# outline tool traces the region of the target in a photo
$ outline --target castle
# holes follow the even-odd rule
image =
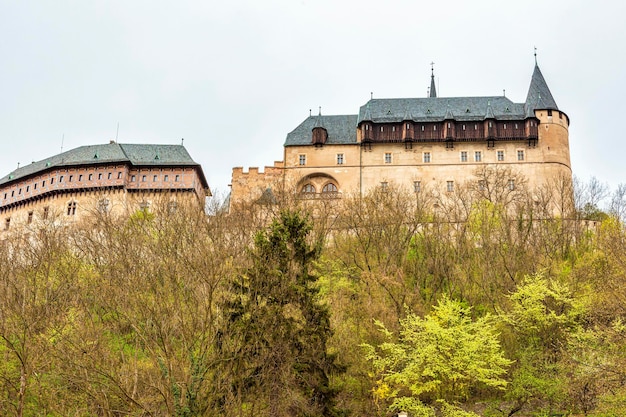
[[[232,170],[230,206],[257,201],[269,192],[282,187],[308,199],[339,198],[346,193],[365,193],[374,187],[388,188],[391,184],[418,193],[426,187],[445,193],[454,192],[459,185],[476,179],[475,173],[478,168],[489,166],[505,168],[526,178],[530,187],[538,187],[555,178],[572,179],[569,153],[568,116],[559,109],[536,62],[525,102],[515,103],[505,96],[471,97],[437,97],[433,72],[428,98],[371,99],[354,115],[311,115],[285,137],[283,161],[278,161],[259,172],[259,168],[250,168],[246,173],[241,166]],[[509,187],[515,187],[514,178],[509,180]]]
[[[0,233],[6,233],[15,228],[19,230],[53,218],[74,222],[91,213],[97,212],[115,214],[129,213],[150,207],[154,199],[167,198],[168,207],[173,211],[180,202],[192,200],[203,208],[206,194],[210,195],[210,190],[200,164],[193,161],[183,145],[164,145],[120,144],[113,141],[107,144],[83,146],[19,168],[0,179]]]

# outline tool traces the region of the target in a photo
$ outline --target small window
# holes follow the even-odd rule
[[[39,184],[35,183],[34,183],[33,187],[35,191],[37,189],[37,185]]]
[[[410,130],[410,123],[406,123],[406,129],[409,130]]]
[[[147,176],[146,175],[142,175],[142,182],[146,182],[147,178]]]
[[[325,185],[322,190],[322,193],[337,193],[338,191],[338,190],[337,186],[333,183],[329,183]]]
[[[498,150],[497,153],[497,161],[504,161],[504,151],[502,150]]]
[[[164,180],[166,183],[169,179],[169,177],[166,173],[164,176]]]
[[[552,115],[552,110],[550,109],[547,110],[547,114],[550,118]]]
[[[33,219],[33,211],[29,211],[28,214],[27,220],[27,224],[31,224]]]
[[[421,131],[424,131],[425,129],[424,125],[421,125]]]
[[[110,171],[107,176],[107,179],[110,180],[112,179],[112,174]]]
[[[454,181],[447,181],[446,186],[446,188],[447,192],[453,192],[454,190]]]
[[[63,182],[64,181],[64,177],[62,174],[59,179],[59,182]]]
[[[78,179],[79,182],[82,181],[83,177],[82,173],[81,175],[80,173]]]
[[[306,155],[302,154],[300,155],[299,156],[299,165],[302,165],[300,166],[306,165]]]
[[[9,230],[10,226],[11,219],[10,218],[10,217],[5,219],[5,230]]]
[[[460,158],[461,158],[461,162],[467,162],[468,158],[468,154],[467,151],[461,151]]]
[[[22,188],[19,188],[18,193],[20,196],[22,193]]]
[[[481,162],[482,160],[482,155],[481,151],[475,151],[475,162]]]
[[[93,174],[90,173],[88,177],[88,180],[91,181],[93,180]]]
[[[68,216],[72,216],[75,215],[76,211],[77,203],[78,202],[72,201],[68,203],[67,210],[67,214]]]
[[[417,192],[421,192],[421,181],[414,181],[413,186],[414,184],[414,192],[419,193]]]
[[[524,150],[518,150],[517,153],[517,160],[520,161],[524,161],[525,157],[524,152]]]
[[[176,174],[178,175],[175,175],[175,182],[178,182],[180,178],[180,175]]]
[[[11,197],[14,197],[15,190],[12,190],[11,195]]]
[[[153,182],[157,182],[158,178],[158,175],[154,175],[153,178]]]
[[[44,179],[42,182],[42,187],[45,187],[46,186],[46,182]]]
[[[117,179],[121,179],[122,177],[122,172],[118,172]]]
[[[383,126],[380,126],[380,132],[383,132],[384,130]]]
[[[308,183],[309,184],[304,185],[301,191],[302,193],[307,194],[313,194],[316,192],[315,188],[312,184]]]
[[[462,130],[465,131],[466,130],[466,126],[464,123],[462,126]]]
[[[508,186],[509,190],[513,191],[515,188],[515,180],[513,179],[509,179],[508,182]]]
[[[344,164],[344,154],[342,153],[336,155],[337,164],[340,165]]]
[[[50,183],[51,185],[54,184],[54,178],[55,180],[54,176],[52,179],[51,177]]]
[[[102,180],[102,173],[99,173],[98,176],[98,180]]]
[[[26,189],[27,194],[30,190],[30,186],[27,186]]]
[[[503,129],[506,130],[507,128],[506,122],[504,125],[503,123]]]
[[[98,201],[98,211],[101,213],[105,213],[109,212],[110,206],[110,200],[107,198],[103,198]]]
[[[437,129],[437,125],[434,125],[433,127],[433,131],[436,131]]]
[[[423,155],[423,162],[426,163],[430,163],[431,161],[431,153],[429,152],[424,152]]]
[[[390,164],[392,161],[392,154],[390,153],[385,153],[384,157],[384,161],[386,164]]]
[[[42,214],[43,219],[47,219],[49,214],[49,207],[47,206],[45,208],[44,206],[43,212],[43,216]]]
[[[73,180],[73,175],[70,175],[69,178],[69,182],[72,182]]]
[[[131,175],[131,182],[135,182],[136,181],[136,177],[135,175]]]

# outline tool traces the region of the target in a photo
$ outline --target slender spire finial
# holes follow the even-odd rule
[[[535,45],[534,50],[534,55],[535,63],[537,66],[537,48]]]
[[[432,62],[430,63],[431,67],[431,83],[428,96],[431,97],[437,97],[434,78],[434,62]]]
[[[370,95],[370,99],[373,99],[373,92],[371,92]]]
[[[309,115],[311,118],[312,114],[312,109],[309,109]]]
[[[321,116],[321,106],[319,106],[319,114],[317,115]]]

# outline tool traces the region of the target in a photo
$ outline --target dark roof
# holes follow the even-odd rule
[[[287,136],[284,146],[299,145],[305,145],[312,144],[312,129],[317,126],[325,128],[328,134],[328,138],[325,144],[345,144],[356,143],[357,115],[332,115],[330,116],[310,116],[291,132]]]
[[[534,109],[558,109],[538,66],[535,66],[527,98],[525,103],[515,103],[505,96],[475,97],[436,97],[434,74],[431,74],[430,97],[418,98],[372,99],[361,107],[358,116],[310,116],[287,136],[284,146],[312,144],[312,129],[317,126],[328,130],[328,144],[345,144],[356,143],[356,127],[364,121],[379,123],[396,123],[404,121],[423,122],[441,122],[445,120],[468,121],[482,121],[486,119],[505,120],[521,120],[535,116]]]
[[[530,116],[534,115],[534,110],[543,109],[558,110],[557,105],[538,66],[539,65],[535,65],[525,104],[525,114]]]
[[[42,160],[21,167],[0,179],[0,185],[4,184],[50,169],[68,166],[120,163],[128,163],[135,166],[192,166],[200,168],[200,176],[206,188],[209,188],[200,165],[193,161],[186,149],[181,145],[137,144],[120,144],[113,142],[108,144],[82,146]]]
[[[401,122],[407,120],[418,122],[437,122],[452,118],[459,121],[481,121],[487,118],[493,118],[503,120],[517,120],[525,118],[524,105],[520,103],[514,103],[505,96],[494,96],[492,97],[457,97],[447,98],[437,97],[393,99],[373,99],[360,108],[358,123],[365,121],[370,121],[378,123]]]

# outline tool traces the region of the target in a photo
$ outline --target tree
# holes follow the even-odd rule
[[[318,257],[321,242],[311,245],[307,239],[312,226],[300,213],[284,210],[272,223],[268,230],[257,232],[251,255],[251,266],[233,280],[230,297],[223,303],[227,321],[221,348],[229,368],[225,372],[232,382],[232,395],[237,414],[283,416],[289,415],[330,416],[337,414],[334,404],[335,392],[331,387],[330,375],[340,370],[333,355],[328,352],[327,345],[331,332],[328,308],[319,302],[319,291],[316,285],[317,278],[310,273],[311,262]]]
[[[432,313],[422,318],[410,312],[400,322],[401,329],[397,341],[393,341],[394,335],[380,323],[380,328],[388,340],[377,347],[365,344],[366,357],[372,364],[378,379],[373,393],[381,400],[391,402],[389,409],[398,411],[404,409],[417,415],[429,415],[436,401],[447,403],[466,400],[472,390],[482,388],[503,389],[507,384],[504,376],[511,362],[505,358],[499,343],[494,319],[490,314],[472,321],[471,309],[456,301],[443,297],[433,309]]]

